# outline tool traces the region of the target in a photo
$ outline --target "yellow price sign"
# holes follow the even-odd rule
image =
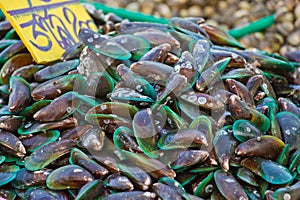
[[[97,28],[93,21],[85,9],[79,2],[79,0],[0,0],[0,7],[5,15],[8,19],[37,63],[47,63],[59,59],[64,52],[69,48],[79,42],[78,31],[79,33],[80,28],[88,28],[97,31]]]

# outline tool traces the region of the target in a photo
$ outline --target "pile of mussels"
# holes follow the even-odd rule
[[[171,18],[168,25],[145,22],[129,22],[111,14],[105,15],[98,11],[89,9],[91,15],[99,27],[101,34],[82,28],[79,33],[81,43],[66,51],[59,62],[43,65],[36,64],[8,22],[1,21],[0,61],[2,66],[0,73],[0,199],[26,199],[30,200],[53,199],[107,199],[168,199],[172,200],[221,199],[239,200],[254,199],[276,199],[291,200],[300,198],[300,61],[299,52],[291,52],[288,59],[275,54],[270,54],[258,50],[254,51],[245,50],[239,43],[219,28],[206,24],[202,18]]]

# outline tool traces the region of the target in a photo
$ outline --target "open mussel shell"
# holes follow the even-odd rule
[[[50,189],[56,190],[71,189],[79,189],[87,183],[92,181],[95,179],[94,178],[88,171],[77,165],[68,165],[59,168],[50,173],[46,181],[47,187]]]
[[[277,185],[279,185],[287,183],[293,180],[293,177],[287,168],[276,163],[270,160],[268,160],[258,157],[250,157],[243,160],[242,160],[241,164],[242,166],[247,168],[253,172],[255,174],[259,176],[269,183]]]
[[[14,165],[2,165],[0,168],[0,186],[2,186],[12,181],[16,176],[16,174],[20,168],[18,167],[20,166]]]
[[[36,171],[32,172],[27,170],[26,168],[23,168],[18,171],[17,171],[15,179],[12,182],[13,187],[19,189],[28,189],[32,187],[42,186],[40,187],[42,187],[46,185],[46,180],[48,176],[53,170],[51,169],[43,169]]]
[[[242,186],[234,177],[230,172],[226,172],[221,170],[217,170],[214,174],[214,176],[215,182],[220,193],[227,199],[249,199]]]

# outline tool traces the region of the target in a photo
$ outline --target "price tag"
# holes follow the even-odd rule
[[[97,27],[84,8],[79,2],[79,0],[0,0],[0,7],[5,15],[8,19],[37,63],[47,63],[59,59],[65,50],[78,43],[79,39],[78,34],[80,28],[88,28],[97,31]]]

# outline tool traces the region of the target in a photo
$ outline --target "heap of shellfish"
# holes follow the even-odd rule
[[[99,27],[99,33],[83,28],[78,32],[82,42],[65,52],[60,61],[47,65],[39,65],[35,63],[23,44],[6,20],[0,23],[0,61],[2,66],[0,73],[0,199],[92,199],[187,199],[297,199],[300,195],[300,73],[299,52],[291,52],[289,59],[261,51],[248,51],[220,28],[206,24],[202,18],[171,18],[168,25],[145,22],[129,22],[111,14],[105,15],[98,11],[90,9],[90,13]]]

